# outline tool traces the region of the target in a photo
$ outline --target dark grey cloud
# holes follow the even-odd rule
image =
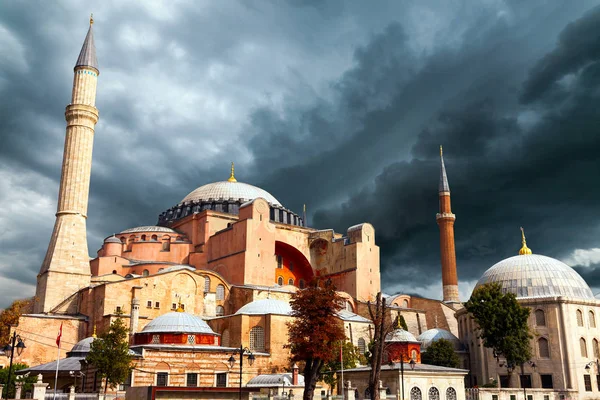
[[[590,183],[598,170],[593,128],[597,123],[597,9],[593,0],[571,4],[536,1],[480,4],[458,1],[388,2],[373,6],[358,2],[293,1],[277,3],[251,2],[209,4],[157,2],[146,3],[106,2],[82,5],[8,2],[0,4],[0,224],[0,290],[21,281],[22,289],[0,297],[0,308],[33,285],[53,226],[64,137],[64,107],[69,101],[73,64],[85,35],[87,14],[93,7],[100,72],[97,104],[101,115],[96,131],[88,226],[91,256],[104,236],[128,227],[155,223],[158,213],[176,203],[197,186],[227,177],[229,161],[236,161],[238,178],[266,189],[296,212],[307,202],[314,226],[342,231],[359,221],[373,222],[382,251],[385,289],[394,290],[406,281],[429,296],[439,270],[436,217],[439,144],[444,144],[456,218],[456,235],[460,278],[464,283],[477,278],[486,267],[519,249],[518,226],[525,225],[534,251],[568,259],[574,250],[598,248],[596,190]],[[597,278],[595,262],[577,269],[595,286]]]

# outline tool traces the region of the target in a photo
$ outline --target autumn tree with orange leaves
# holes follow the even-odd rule
[[[10,326],[19,324],[18,323],[20,315],[32,312],[33,302],[33,298],[28,298],[30,299],[16,300],[7,308],[0,313],[0,348],[9,343],[10,339]]]
[[[345,340],[344,328],[336,313],[343,308],[343,299],[336,292],[335,287],[330,281],[322,282],[318,280],[313,280],[308,287],[293,294],[290,304],[293,311],[294,321],[288,323],[289,333],[289,344],[285,346],[291,349],[291,361],[304,362],[304,373],[305,386],[303,400],[312,400],[317,382],[319,381],[322,369],[325,363],[340,355],[339,342]]]

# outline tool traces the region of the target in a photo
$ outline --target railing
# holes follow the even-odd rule
[[[466,400],[479,400],[479,389],[477,388],[466,388],[465,390],[465,394]]]
[[[45,400],[55,400],[53,399],[60,400],[68,400],[69,395],[66,393],[56,393],[56,395],[53,394],[55,393],[46,393],[45,396]]]

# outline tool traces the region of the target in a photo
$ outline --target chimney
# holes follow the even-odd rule
[[[297,386],[298,384],[298,371],[299,369],[296,363],[294,363],[294,364],[292,367],[292,384],[293,386]]]

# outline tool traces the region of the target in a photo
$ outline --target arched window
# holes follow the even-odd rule
[[[221,346],[225,347],[229,347],[230,343],[230,339],[229,330],[227,329],[225,329],[222,334],[221,337]]]
[[[224,307],[222,306],[217,306],[216,309],[216,316],[223,316],[224,314]]]
[[[211,282],[210,277],[205,277],[205,279],[204,292],[206,293],[210,292],[210,284]]]
[[[145,269],[142,274],[144,277],[149,276],[149,270]]]
[[[429,389],[428,396],[429,400],[439,400],[439,391],[436,387],[432,387]]]
[[[152,235],[151,237],[151,241],[157,241],[157,235]]]
[[[305,287],[305,283],[303,279],[300,279],[299,283],[299,287],[300,289],[304,289]]]
[[[580,338],[580,345],[581,357],[587,358],[588,355],[587,350],[586,342],[584,338]]]
[[[404,308],[408,308],[409,306],[408,300],[406,298],[405,300],[404,298],[402,307]]]
[[[121,237],[120,239],[123,244],[127,243],[126,242],[126,238],[125,237]]]
[[[146,241],[146,235],[141,235],[141,241]]]
[[[264,336],[264,330],[263,328],[259,326],[254,326],[250,331],[250,349],[253,350],[258,350],[262,351],[265,349]]]
[[[535,318],[536,326],[546,326],[545,315],[544,311],[540,309],[539,309],[535,311]]]
[[[288,285],[294,285],[294,279],[292,278],[291,277],[288,281]]]
[[[457,396],[456,395],[456,391],[454,388],[450,387],[446,389],[446,400],[456,400]]]
[[[366,351],[366,342],[364,338],[359,338],[358,341],[358,348],[361,355],[364,355]]]
[[[345,301],[345,310],[348,311],[353,312],[353,308],[351,302],[347,301]]]
[[[279,276],[281,277],[278,277],[278,285],[282,286],[284,281],[283,282],[283,277]]]
[[[413,349],[411,352],[411,359],[415,361],[417,360],[417,358],[418,354],[416,349]]]
[[[223,285],[222,284],[218,284],[216,288],[216,300],[224,300],[225,294],[225,289]]]
[[[130,251],[132,250],[132,246],[135,240],[135,235],[131,235],[128,240],[127,246],[127,250]]]
[[[114,270],[113,269],[112,274],[117,274],[117,272],[118,271]]]
[[[583,326],[583,315],[581,310],[577,310],[576,312],[577,324],[579,326]]]
[[[417,387],[413,387],[410,391],[410,400],[422,400],[422,395],[421,390]]]
[[[163,243],[162,244],[162,251],[170,251],[170,236],[166,235],[162,238]]]
[[[589,313],[589,325],[591,328],[595,328],[596,326],[595,316],[594,312],[590,310]]]
[[[545,338],[540,338],[538,341],[539,357],[542,358],[550,358],[549,345],[548,340]]]
[[[594,357],[598,359],[599,357],[600,359],[600,352],[599,343],[597,339],[594,339],[593,342],[593,347]]]

